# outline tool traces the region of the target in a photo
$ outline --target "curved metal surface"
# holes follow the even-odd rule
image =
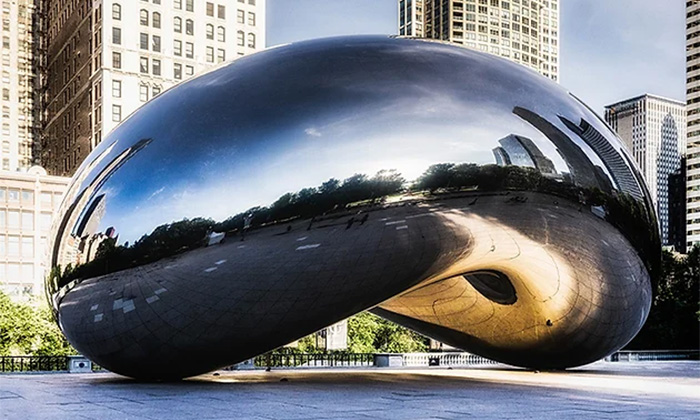
[[[612,131],[582,103],[557,85],[520,66],[492,56],[436,42],[386,37],[351,37],[311,41],[275,48],[238,60],[167,91],[128,118],[97,147],[76,173],[53,229],[52,272],[46,283],[62,329],[76,349],[110,371],[137,378],[177,378],[199,374],[263,353],[366,309],[464,349],[510,364],[538,368],[561,368],[589,363],[622,347],[639,331],[650,309],[650,280],[659,261],[658,227],[642,178]]]

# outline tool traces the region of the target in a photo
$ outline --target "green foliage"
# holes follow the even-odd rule
[[[426,338],[410,330],[372,314],[368,312],[363,312],[354,316],[348,320],[348,351],[356,353],[390,352],[392,353],[415,352],[425,351],[428,347]]]
[[[71,347],[53,320],[51,310],[45,306],[35,307],[25,303],[14,302],[4,293],[0,291],[0,356],[15,355],[63,355],[76,354],[75,350]]]
[[[663,251],[660,279],[656,288],[654,299],[648,320],[639,334],[630,344],[627,348],[634,349],[698,349],[700,338],[700,246],[696,245],[687,256],[676,256],[667,251]]]

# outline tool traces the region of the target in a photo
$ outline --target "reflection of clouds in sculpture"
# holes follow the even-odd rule
[[[659,256],[653,211],[637,181],[639,173],[620,150],[618,138],[596,116],[564,90],[523,67],[489,55],[436,42],[378,37],[355,37],[304,42],[242,58],[164,92],[117,127],[83,165],[61,208],[60,227],[55,231],[54,264],[47,283],[63,330],[76,348],[108,369],[135,377],[180,377],[204,372],[277,347],[367,308],[442,341],[507,363],[530,367],[567,367],[593,361],[626,344],[638,330],[650,307],[649,284]]]

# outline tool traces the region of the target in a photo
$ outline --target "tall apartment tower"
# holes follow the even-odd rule
[[[421,37],[446,41],[503,57],[526,66],[556,81],[559,81],[559,0],[399,0],[399,35],[404,36]]]
[[[687,93],[686,97],[688,122],[687,176],[686,205],[687,205],[686,226],[687,247],[689,248],[696,244],[700,244],[700,0],[689,0],[686,4],[686,23]]]
[[[651,193],[657,212],[661,229],[661,237],[663,245],[672,245],[682,247],[683,243],[673,243],[671,233],[679,228],[673,224],[678,222],[678,216],[670,214],[672,201],[677,200],[671,193],[676,190],[674,180],[681,171],[681,164],[686,152],[687,142],[687,120],[685,103],[678,101],[647,94],[606,106],[605,118],[622,139],[625,146],[639,166]]]
[[[35,26],[35,0],[15,0],[13,1],[2,1],[2,59],[0,68],[2,72],[2,114],[0,119],[2,127],[2,143],[0,147],[0,169],[6,171],[25,171],[32,166],[34,144],[36,131],[34,102],[36,95],[36,85],[34,53]]]
[[[265,0],[42,0],[40,15],[44,30],[40,38],[42,55],[42,116],[41,163],[52,175],[71,175],[90,152],[116,125],[143,104],[170,87],[220,63],[262,49],[265,44]]]

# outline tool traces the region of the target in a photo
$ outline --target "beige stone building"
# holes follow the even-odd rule
[[[41,162],[50,174],[71,175],[90,152],[109,132],[130,114],[146,102],[172,86],[223,62],[262,49],[265,45],[265,0],[42,0],[41,66],[42,70],[42,115]]]
[[[35,0],[2,0],[2,56],[0,62],[0,70],[2,74],[2,84],[0,96],[2,111],[0,115],[1,134],[0,155],[0,170],[9,171],[25,171],[32,165],[34,144],[36,132],[34,102],[36,94],[35,86],[36,84],[34,54],[34,46]]]
[[[686,1],[686,51],[687,57],[686,72],[687,94],[686,98],[687,108],[687,129],[688,133],[687,164],[687,174],[686,201],[687,205],[686,224],[686,243],[689,248],[696,244],[700,244],[700,1],[696,0]]]
[[[442,40],[503,57],[526,66],[555,81],[559,81],[559,0],[399,0],[399,35]]]
[[[46,171],[39,167],[32,167],[26,173],[0,171],[0,289],[15,299],[26,299],[43,293],[43,282],[47,264],[47,243],[53,215],[60,203],[69,182],[69,178],[46,175]]]

